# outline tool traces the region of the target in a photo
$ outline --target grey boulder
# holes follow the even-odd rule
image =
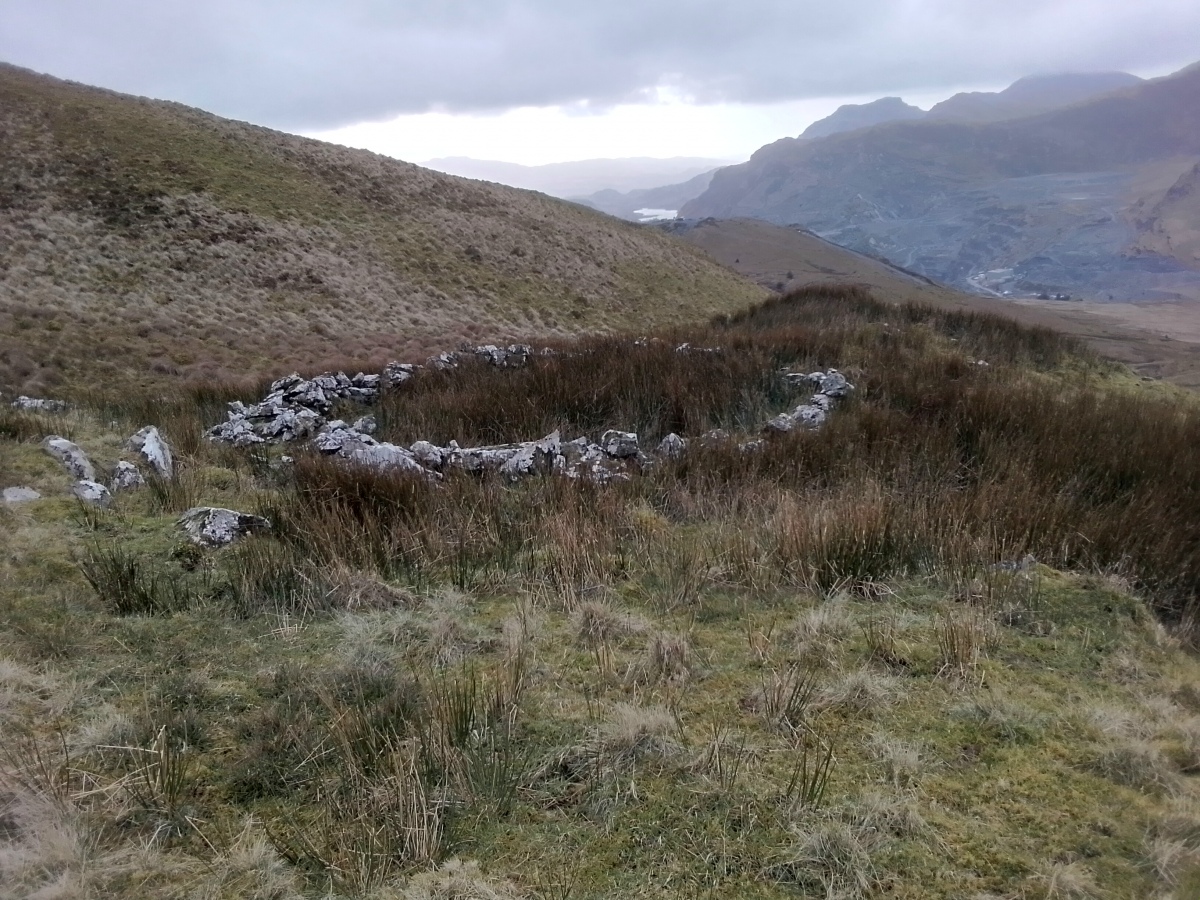
[[[686,453],[687,445],[687,441],[675,433],[673,432],[665,436],[659,444],[657,448],[657,454],[669,459],[679,459]]]
[[[121,461],[116,464],[109,487],[113,493],[135,489],[144,485],[145,481],[139,469],[132,463],[125,461]]]
[[[84,452],[79,446],[67,439],[53,435],[47,437],[43,442],[43,449],[60,462],[76,480],[94,481],[95,477],[94,467]]]
[[[130,450],[140,453],[157,475],[163,478],[172,478],[174,473],[173,460],[170,448],[155,426],[146,426],[133,435],[127,444]]]
[[[72,487],[72,494],[83,503],[107,509],[112,503],[112,495],[105,486],[93,480],[83,479],[76,481]]]
[[[611,429],[603,433],[600,442],[600,447],[608,455],[614,458],[623,459],[637,457],[639,450],[638,434],[631,432],[625,432]]]
[[[205,507],[195,507],[185,512],[178,520],[178,524],[194,543],[210,547],[223,547],[249,534],[270,529],[271,525],[269,521],[261,517],[223,508]]]

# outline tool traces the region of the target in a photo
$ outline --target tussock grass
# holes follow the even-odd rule
[[[452,472],[439,484],[353,467],[287,447],[295,465],[278,466],[279,447],[248,454],[214,447],[197,436],[245,386],[195,385],[162,405],[94,397],[67,418],[101,469],[120,456],[129,432],[153,421],[183,445],[179,468],[196,500],[264,514],[276,527],[219,551],[183,543],[166,500],[151,489],[119,495],[112,511],[73,514],[65,476],[30,438],[0,437],[1,465],[48,496],[4,515],[0,541],[0,747],[31,741],[0,763],[0,787],[47,814],[45,827],[0,830],[0,874],[30,893],[56,882],[101,896],[676,897],[892,896],[905,899],[1060,895],[1092,882],[1123,896],[1190,895],[1198,851],[1193,771],[1200,756],[1200,671],[1186,641],[1194,604],[1195,407],[1128,384],[1063,340],[982,319],[882,306],[856,289],[801,292],[738,317],[630,346],[598,337],[523,369],[427,373],[386,398],[385,439],[504,440],[633,426],[645,439],[682,427],[690,452],[606,487],[548,477],[520,482]],[[786,435],[750,455],[736,448],[770,415],[806,399],[777,372],[832,367],[848,372],[860,387],[820,432]],[[732,439],[704,444],[697,431],[720,426]],[[722,353],[676,353],[684,340]]]

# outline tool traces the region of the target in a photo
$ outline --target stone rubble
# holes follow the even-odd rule
[[[450,371],[471,357],[498,368],[523,366],[535,355],[551,355],[517,343],[506,347],[488,344],[432,355],[424,365],[390,362],[381,375],[347,377],[344,373],[326,374],[307,380],[295,373],[273,383],[267,397],[257,404],[230,403],[227,421],[208,430],[208,439],[242,447],[258,444],[308,440],[316,451],[369,467],[409,472],[433,480],[452,468],[470,472],[497,471],[510,479],[552,473],[575,479],[583,478],[602,483],[627,478],[632,470],[645,471],[661,459],[678,459],[687,453],[688,441],[673,433],[664,438],[651,455],[641,449],[637,433],[609,429],[596,444],[584,437],[564,442],[557,431],[536,441],[466,448],[453,441],[444,448],[422,439],[407,447],[375,440],[376,421],[367,415],[352,423],[325,419],[335,400],[353,399],[366,403],[378,398],[381,387],[396,388],[414,379],[422,369]],[[792,386],[816,389],[809,401],[768,421],[763,430],[769,434],[822,427],[837,402],[855,389],[839,371],[832,370],[807,373],[783,373],[784,380]],[[734,443],[728,433],[717,429],[696,439],[704,446]],[[743,454],[761,451],[767,443],[759,437],[736,445]],[[675,352],[720,353],[721,349],[680,344]]]
[[[172,478],[174,474],[173,458],[170,448],[155,426],[146,426],[133,435],[129,440],[127,446],[132,451],[140,453],[158,476],[168,479]]]
[[[799,405],[789,413],[782,413],[772,418],[764,427],[764,431],[777,434],[790,432],[795,429],[816,430],[824,425],[837,402],[854,390],[854,386],[837,369],[831,369],[826,372],[798,373],[785,373],[783,377],[788,384],[797,387],[813,387],[816,391],[807,403]]]
[[[30,411],[61,412],[69,408],[65,401],[29,397],[24,395],[20,395],[10,403],[10,407],[20,410]]]
[[[410,381],[423,367],[415,364],[390,362],[382,374],[357,374],[351,378],[343,372],[325,373],[307,380],[295,372],[272,383],[269,393],[259,403],[248,405],[236,400],[228,405],[227,421],[210,428],[206,434],[209,440],[241,447],[270,442],[290,442],[309,439],[326,425],[326,416],[336,401],[349,400],[370,405],[378,400],[383,387],[396,388]],[[528,345],[512,344],[504,348],[488,345],[466,348],[462,353],[444,352],[428,359],[424,368],[443,370],[457,368],[465,352],[497,367],[516,367],[526,364],[534,352]]]
[[[207,507],[195,507],[185,512],[178,521],[178,525],[194,543],[209,547],[223,547],[249,534],[270,529],[272,523],[261,517],[223,508]]]
[[[2,495],[2,499],[5,504],[14,505],[40,499],[41,495],[37,491],[27,487],[21,486],[3,488]]]
[[[81,448],[70,440],[54,435],[46,437],[42,445],[45,450],[62,464],[74,479],[82,481],[95,481],[95,471],[91,462]]]

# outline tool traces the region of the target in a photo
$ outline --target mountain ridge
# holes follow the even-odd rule
[[[1113,207],[1122,210],[1140,167],[1178,157],[1179,175],[1200,152],[1200,115],[1193,98],[1200,94],[1200,67],[1195,67],[1079,104],[1014,120],[983,123],[934,120],[889,123],[811,141],[785,138],[757,150],[747,163],[718,171],[707,192],[679,211],[688,218],[756,216],[778,224],[799,223],[845,246],[882,256],[935,278],[969,288],[971,277],[997,268],[1028,266],[1019,279],[1031,289],[1099,292],[1106,281],[1114,281],[1113,296],[1139,295],[1148,288],[1170,296],[1191,290],[1187,267],[1173,258],[1161,263],[1172,271],[1156,274],[1147,255],[1139,260],[1125,257],[1135,240],[1134,230]]]

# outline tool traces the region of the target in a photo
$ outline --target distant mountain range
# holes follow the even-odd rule
[[[1174,298],[1200,296],[1200,68],[1198,64],[1169,77],[1146,82],[1122,73],[1025,78],[999,94],[959,94],[921,116],[895,100],[840,110],[807,137],[786,138],[758,150],[747,163],[719,170],[703,194],[680,208],[686,217],[755,217],[779,224],[798,223],[845,247],[879,256],[925,275],[982,292],[1070,294],[1102,299]],[[865,125],[888,115],[903,117]]]
[[[1033,76],[1021,79],[1003,91],[959,93],[925,111],[896,97],[884,97],[869,103],[843,105],[830,115],[813,123],[798,137],[802,140],[813,140],[886,123],[927,119],[985,122],[1030,115],[1092,98],[1114,90],[1139,84],[1143,80],[1125,72]],[[616,216],[634,221],[643,219],[639,209],[677,210],[703,193],[711,181],[715,168],[685,182],[629,191],[610,188],[585,196],[571,196],[577,201]]]
[[[448,157],[425,161],[421,165],[444,173],[538,191],[562,198],[579,198],[601,191],[623,192],[653,188],[684,181],[732,162],[719,159],[683,157],[661,159],[645,158],[594,159],[533,166],[464,157]]]
[[[1025,77],[999,92],[965,92],[956,94],[926,111],[906,103],[900,97],[886,97],[864,104],[843,105],[831,115],[812,124],[799,136],[803,139],[816,139],[844,132],[891,122],[926,119],[980,122],[990,122],[1032,115],[1091,99],[1113,91],[1138,85],[1144,80],[1124,72],[1066,73]]]

